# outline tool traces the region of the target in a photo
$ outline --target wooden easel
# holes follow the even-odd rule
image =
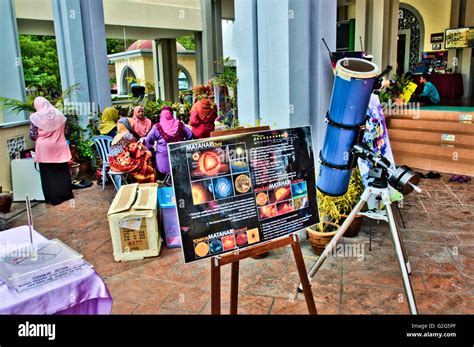
[[[230,314],[237,314],[238,308],[239,264],[240,260],[255,256],[279,248],[291,245],[296,264],[303,290],[309,314],[313,315],[317,314],[316,308],[311,288],[298,239],[297,234],[291,234],[282,238],[276,239],[263,244],[220,256],[211,258],[211,314],[217,315],[221,314],[221,284],[220,267],[227,264],[231,264],[231,281],[230,304]]]
[[[291,245],[298,271],[309,313],[310,314],[317,314],[317,312],[311,288],[298,239],[297,234],[291,234],[284,237],[241,250],[237,250],[233,253],[229,253],[211,258],[211,314],[221,315],[221,286],[220,267],[227,264],[231,264],[231,282],[230,305],[230,314],[237,314],[238,308],[239,262],[244,259],[257,256],[268,251]],[[261,131],[270,130],[270,126],[260,126],[262,127],[244,128],[240,128],[231,130],[215,131],[211,133],[211,137],[233,135]]]

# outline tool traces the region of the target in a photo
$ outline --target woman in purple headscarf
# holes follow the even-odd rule
[[[160,114],[160,119],[159,123],[155,124],[147,136],[145,141],[148,149],[154,154],[155,162],[155,167],[160,174],[162,179],[166,174],[170,174],[169,157],[167,145],[169,143],[184,141],[192,139],[192,131],[182,122],[174,118],[170,106],[165,106]]]

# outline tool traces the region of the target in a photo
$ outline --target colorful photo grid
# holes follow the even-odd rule
[[[217,200],[225,199],[240,195],[247,194],[252,192],[252,185],[249,170],[247,152],[245,143],[228,145],[227,146],[209,149],[187,152],[188,165],[191,181],[191,187],[194,205],[197,205]]]
[[[305,208],[309,206],[306,181],[303,181],[286,186],[282,186],[274,189],[262,191],[256,194],[256,202],[258,209],[258,215],[260,220],[267,219],[293,212],[297,210]]]
[[[259,235],[258,228],[252,229],[236,233],[237,234],[227,235],[222,237],[218,239],[214,239],[209,241],[201,241],[195,244],[194,247],[195,255],[199,258],[205,257],[209,255],[214,255],[222,252],[231,250],[258,242],[261,240]]]

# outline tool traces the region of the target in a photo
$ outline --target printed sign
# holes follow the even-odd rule
[[[169,144],[170,161],[179,220],[184,258],[186,263],[247,247],[293,233],[319,222],[316,194],[314,156],[312,148],[310,127],[297,128],[240,134]]]
[[[459,28],[455,29],[447,29],[445,37],[445,49],[463,48],[470,47],[474,47],[474,28]]]
[[[442,43],[444,40],[444,33],[442,32],[440,33],[435,33],[431,34],[430,39],[430,43]]]

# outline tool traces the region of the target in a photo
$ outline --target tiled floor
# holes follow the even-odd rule
[[[106,282],[114,299],[113,314],[210,314],[210,260],[184,265],[180,250],[163,248],[161,256],[140,261],[117,263],[113,260],[109,229],[106,214],[114,193],[110,185],[104,192],[95,185],[91,188],[75,192],[75,200],[56,207],[40,204],[34,207],[35,228],[50,238],[57,237],[84,255]],[[447,174],[440,180],[423,180],[421,187],[425,190],[420,194],[412,194],[406,197],[402,211],[407,229],[401,229],[412,268],[411,280],[420,313],[431,314],[474,314],[474,183],[449,183]],[[362,253],[351,256],[329,258],[311,283],[318,311],[323,314],[404,314],[409,312],[399,269],[387,225],[366,219],[359,236],[351,239],[344,238],[344,244],[356,244]],[[240,279],[239,314],[284,314],[307,313],[303,295],[295,293],[298,277],[290,248],[275,250],[265,259],[248,259],[241,262]],[[229,310],[230,266],[225,266],[222,273],[222,291],[223,313]],[[317,258],[306,240],[301,244],[307,267],[311,266]],[[24,214],[13,220],[9,227],[25,224],[26,218]]]

